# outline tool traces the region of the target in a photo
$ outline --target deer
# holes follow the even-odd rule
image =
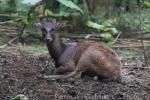
[[[80,79],[82,74],[85,73],[89,74],[93,74],[101,77],[105,77],[112,80],[116,81],[120,81],[122,76],[122,67],[120,59],[116,52],[114,50],[102,43],[98,43],[93,41],[89,42],[78,42],[68,43],[64,43],[55,32],[57,28],[58,24],[55,23],[46,19],[42,19],[40,22],[40,26],[42,33],[43,38],[44,38],[50,55],[55,62],[55,66],[56,68],[54,72],[54,75],[42,75],[41,77],[45,79],[63,79],[67,78]]]

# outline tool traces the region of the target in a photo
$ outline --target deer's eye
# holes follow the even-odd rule
[[[45,33],[47,32],[45,28],[42,28],[42,32]]]
[[[55,30],[52,28],[51,31],[52,32]]]

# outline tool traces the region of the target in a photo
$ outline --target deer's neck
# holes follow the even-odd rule
[[[58,40],[60,39],[56,37],[54,41],[50,43],[47,42],[47,46],[50,54],[51,56],[54,60],[57,65],[57,63],[60,56],[61,56],[65,49],[65,45],[62,41]]]

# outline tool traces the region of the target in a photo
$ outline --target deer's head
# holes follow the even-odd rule
[[[54,32],[54,31],[59,29],[59,28],[63,26],[63,23],[56,23],[56,21],[50,21],[45,18],[42,18],[40,21],[39,25],[41,29],[43,38],[44,38],[46,42],[50,42],[54,41],[56,36]]]
[[[53,22],[49,21],[48,20],[44,18],[45,19],[41,19],[39,25],[41,29],[43,38],[44,38],[46,42],[52,42],[55,38],[54,29],[55,31],[55,24]]]

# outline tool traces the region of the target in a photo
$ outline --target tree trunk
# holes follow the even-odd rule
[[[128,0],[127,3],[126,11],[131,12],[132,12],[132,0]]]

